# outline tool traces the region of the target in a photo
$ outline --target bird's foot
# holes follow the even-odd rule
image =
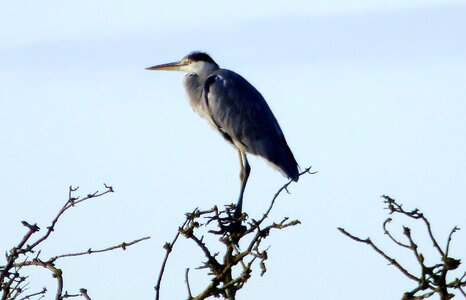
[[[247,228],[246,226],[242,225],[242,219],[231,219],[226,222],[221,228],[222,234],[239,235],[241,235],[246,232]]]
[[[247,229],[247,227],[241,224],[247,219],[247,214],[240,212],[238,216],[238,211],[234,205],[228,205],[223,213],[227,214],[224,218],[220,216],[221,213],[214,217],[216,220],[220,229],[221,230],[215,231],[209,231],[212,233],[220,235],[230,234],[231,235],[240,235],[244,233]]]

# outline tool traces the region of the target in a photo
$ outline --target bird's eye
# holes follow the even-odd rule
[[[192,61],[190,59],[186,59],[182,62],[187,65],[190,64],[191,64]]]

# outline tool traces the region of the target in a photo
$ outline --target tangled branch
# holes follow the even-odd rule
[[[438,294],[442,300],[452,299],[455,295],[449,290],[457,290],[466,298],[464,290],[466,286],[466,270],[461,276],[451,280],[447,280],[448,273],[459,268],[461,264],[461,260],[449,256],[449,252],[453,234],[460,229],[456,226],[452,229],[448,237],[444,250],[440,245],[438,241],[434,236],[430,222],[418,209],[407,211],[393,199],[388,196],[384,195],[384,202],[391,215],[397,214],[415,220],[421,220],[426,228],[430,239],[440,258],[438,263],[433,265],[426,265],[424,255],[420,252],[419,247],[411,233],[411,229],[407,226],[403,226],[403,235],[407,238],[405,242],[400,241],[392,234],[388,228],[388,224],[393,220],[389,217],[383,224],[383,228],[384,232],[392,242],[401,247],[412,251],[421,269],[421,275],[415,275],[410,272],[397,261],[382,250],[372,242],[370,238],[363,239],[353,235],[343,228],[338,228],[343,234],[355,241],[369,245],[380,255],[386,259],[389,263],[397,268],[404,275],[417,283],[416,287],[403,295],[403,300],[410,300],[425,299]]]
[[[79,187],[74,188],[70,185],[68,193],[68,199],[47,228],[44,234],[31,241],[40,230],[37,224],[32,225],[25,221],[20,222],[28,229],[26,233],[18,244],[9,251],[6,256],[6,264],[0,266],[0,282],[1,300],[14,299],[19,299],[20,295],[25,300],[40,299],[44,298],[48,289],[44,287],[41,291],[32,293],[27,295],[23,295],[28,288],[27,276],[22,275],[22,269],[32,266],[41,267],[50,271],[57,282],[57,285],[54,299],[58,300],[67,298],[82,297],[85,299],[90,299],[86,289],[81,289],[79,294],[69,294],[67,291],[63,292],[63,271],[56,266],[56,262],[60,259],[67,257],[72,257],[105,252],[112,251],[116,249],[120,249],[124,250],[129,246],[133,245],[149,238],[147,237],[98,250],[93,250],[90,248],[86,251],[81,252],[64,254],[45,259],[40,258],[41,252],[39,248],[49,237],[54,231],[56,225],[65,212],[71,208],[83,202],[94,198],[98,198],[110,193],[114,192],[113,187],[104,184],[105,190],[102,192],[97,191],[82,198],[73,196]],[[33,256],[32,260],[29,256]]]
[[[201,210],[197,208],[193,211],[186,214],[186,220],[179,228],[172,242],[164,245],[166,252],[155,288],[156,292],[156,300],[160,300],[160,289],[163,275],[168,258],[172,251],[174,246],[180,235],[193,242],[200,250],[204,254],[205,260],[197,269],[208,269],[210,278],[210,282],[205,289],[194,296],[189,281],[189,268],[185,273],[185,281],[188,293],[188,300],[199,300],[211,297],[222,297],[226,299],[235,299],[236,294],[245,284],[251,276],[254,264],[258,263],[261,270],[260,275],[264,275],[267,270],[266,265],[269,247],[264,248],[262,244],[272,231],[283,229],[300,224],[299,220],[291,220],[285,217],[279,222],[272,222],[266,225],[264,224],[270,213],[278,196],[284,191],[288,192],[287,188],[291,184],[291,180],[278,190],[274,196],[268,208],[261,218],[257,220],[251,219],[244,213],[239,220],[233,218],[235,206],[231,204],[220,211],[217,207],[207,210]],[[210,246],[203,240],[206,235],[216,235],[223,248],[222,254],[212,252]],[[310,172],[310,166],[299,175],[316,173]]]

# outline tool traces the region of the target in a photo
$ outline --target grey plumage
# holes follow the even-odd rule
[[[184,80],[184,85],[190,104],[197,113],[209,122],[211,126],[215,129],[230,143],[239,151],[241,167],[241,188],[235,216],[239,217],[241,212],[243,194],[250,171],[250,167],[245,153],[250,153],[264,158],[285,176],[297,182],[299,176],[298,165],[287,143],[283,133],[275,117],[263,97],[248,81],[238,74],[229,70],[220,68],[207,53],[193,52],[188,55],[178,62],[150,67],[149,70],[178,70],[186,72]]]

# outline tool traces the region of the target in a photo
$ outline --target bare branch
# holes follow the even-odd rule
[[[410,249],[412,248],[408,245],[404,244],[400,242],[392,236],[392,235],[387,228],[387,224],[391,222],[392,220],[391,218],[387,218],[385,222],[383,224],[384,233],[396,244],[402,247]]]
[[[451,231],[448,237],[447,242],[446,248],[445,255],[446,256],[448,257],[450,245],[452,238],[453,234],[457,231],[461,229],[456,226],[451,230]]]
[[[395,213],[393,212],[399,213],[414,219],[422,219],[425,224],[429,234],[429,236],[434,246],[441,255],[441,257],[445,255],[443,251],[436,240],[433,234],[430,222],[426,219],[422,213],[417,209],[414,210],[410,212],[405,211],[402,207],[402,206],[395,202],[395,200],[386,195],[381,196],[386,200],[384,202],[388,205],[388,209],[390,209],[391,213]]]
[[[338,230],[345,235],[358,242],[363,243],[364,243],[371,246],[374,250],[385,258],[388,262],[396,267],[406,276],[410,279],[416,281],[417,283],[420,279],[410,273],[395,260],[386,254],[372,242],[369,238],[363,239],[357,237],[351,234],[344,229],[345,228],[338,227]]]
[[[91,300],[91,299],[88,294],[87,289],[81,288],[80,290],[81,296],[85,298],[87,300]]]
[[[49,227],[47,227],[47,232],[40,238],[30,246],[25,249],[25,251],[32,251],[36,246],[44,241],[54,230],[55,226],[62,214],[70,208],[80,203],[93,198],[100,197],[106,194],[113,192],[113,188],[104,184],[107,190],[98,194],[98,191],[93,194],[89,194],[88,196],[81,199],[76,198],[72,196],[72,193],[78,190],[79,187],[75,188],[71,186],[69,188],[69,198],[65,204],[60,210],[54,219]]]
[[[43,297],[46,293],[47,291],[46,287],[42,287],[44,288],[40,291],[35,293],[29,294],[19,300],[29,300],[34,297],[39,296]]]
[[[466,286],[465,275],[447,283],[447,273],[458,268],[462,264],[460,260],[448,256],[453,233],[460,229],[455,226],[449,234],[445,251],[442,250],[434,236],[430,222],[418,209],[409,212],[403,209],[401,204],[396,203],[394,199],[384,195],[385,202],[390,214],[398,214],[416,220],[421,220],[427,229],[429,238],[433,243],[435,248],[440,255],[441,262],[430,266],[426,265],[424,256],[419,250],[419,246],[415,241],[411,233],[411,229],[407,226],[403,226],[403,233],[409,241],[409,244],[402,243],[395,238],[387,228],[387,224],[393,219],[389,218],[383,223],[384,233],[396,244],[401,247],[409,249],[412,251],[421,269],[421,274],[418,278],[404,268],[393,258],[389,256],[372,242],[369,238],[362,239],[351,234],[342,228],[337,228],[346,236],[358,242],[368,244],[379,254],[395,266],[406,276],[419,284],[411,291],[405,293],[402,299],[405,300],[425,299],[438,294],[442,300],[448,300],[455,296],[449,293],[449,289],[455,289],[465,296],[462,287]]]
[[[114,250],[121,248],[122,250],[126,250],[126,248],[142,241],[150,239],[150,237],[149,236],[137,239],[130,242],[124,242],[118,245],[113,246],[103,249],[97,250],[93,250],[90,248],[86,251],[75,253],[64,254],[53,257],[48,261],[53,262],[54,262],[58,259],[66,257],[73,257],[77,256],[88,255],[98,253],[106,252]]]
[[[145,237],[129,242],[124,242],[118,245],[112,246],[104,249],[94,250],[90,248],[85,252],[62,254],[45,260],[40,258],[41,250],[39,247],[43,242],[49,238],[59,220],[67,210],[76,205],[87,200],[100,197],[109,193],[114,192],[113,187],[109,186],[104,183],[105,191],[101,192],[97,191],[93,192],[82,198],[72,195],[79,189],[70,186],[68,190],[68,199],[56,215],[44,234],[38,238],[33,243],[29,244],[28,243],[32,236],[41,229],[35,224],[31,224],[25,221],[21,222],[28,230],[19,243],[6,254],[6,264],[0,267],[0,282],[1,300],[15,300],[28,289],[27,277],[20,274],[24,267],[32,266],[36,266],[44,268],[50,271],[56,280],[57,284],[56,290],[54,298],[58,300],[66,298],[84,297],[86,299],[90,299],[85,289],[81,289],[80,294],[71,294],[67,292],[63,293],[63,277],[62,270],[55,265],[56,260],[66,257],[72,257],[111,251],[118,249],[126,250],[126,248],[151,237]],[[42,291],[26,295],[21,298],[23,300],[38,300],[44,298],[47,291],[45,287]],[[35,257],[31,260],[29,256]]]
[[[274,205],[275,202],[278,197],[283,191],[284,189],[287,193],[291,193],[288,190],[288,186],[294,181],[290,180],[288,182],[278,190],[273,197],[269,207],[263,216],[258,222],[259,222],[259,225],[267,218]],[[313,175],[319,173],[316,171],[317,172],[312,172],[310,171],[312,167],[313,166],[308,166],[303,172],[299,173],[299,177],[303,176],[301,175],[309,174]]]
[[[163,247],[166,251],[165,255],[157,281],[156,285],[154,288],[156,292],[156,296],[155,299],[158,300],[160,299],[160,291],[161,283],[165,269],[168,258],[173,249],[174,246],[181,232],[181,230],[189,221],[189,217],[187,217],[187,218],[183,224],[178,230],[172,242],[170,243],[167,242]],[[193,211],[193,215],[197,210],[197,208]]]
[[[187,268],[186,267],[185,276],[185,282],[187,287],[189,298],[188,296],[188,300],[192,299],[193,298],[190,286],[189,279],[189,270],[191,269]]]
[[[268,258],[268,247],[263,251],[261,245],[273,229],[283,229],[300,224],[299,220],[290,220],[284,217],[279,223],[273,222],[267,225],[261,226],[268,217],[279,195],[293,182],[289,181],[277,191],[272,199],[268,208],[259,220],[247,221],[248,216],[244,212],[240,219],[233,218],[235,205],[227,205],[224,210],[219,211],[217,207],[202,211],[196,208],[192,213],[186,214],[186,219],[178,231],[172,243],[165,243],[166,253],[156,285],[156,300],[160,298],[160,285],[168,257],[180,234],[192,241],[203,254],[206,259],[198,269],[207,269],[211,280],[205,289],[196,295],[193,295],[189,282],[189,268],[186,269],[185,278],[189,299],[194,300],[199,300],[211,297],[222,297],[226,299],[235,299],[237,291],[241,289],[251,276],[253,264],[257,261],[261,270],[261,276],[266,272],[265,262]],[[219,240],[223,246],[223,251],[214,253],[204,239],[206,235],[220,236]],[[299,175],[305,174],[316,174],[308,168]],[[246,247],[240,247],[241,243],[246,243]],[[209,229],[213,227],[217,229]]]

